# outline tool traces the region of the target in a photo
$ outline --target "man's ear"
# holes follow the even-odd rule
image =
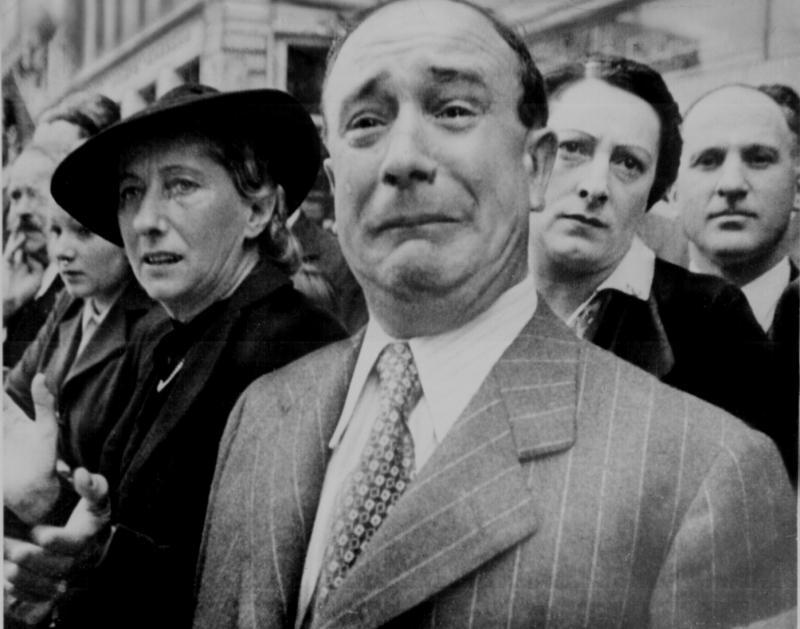
[[[528,179],[529,210],[538,212],[544,208],[545,191],[552,171],[557,148],[557,140],[555,135],[550,129],[532,129],[528,131],[525,149],[524,164]]]
[[[795,190],[793,208],[793,212],[800,212],[800,154],[795,158]],[[798,153],[800,153],[800,146],[798,148]]]
[[[244,234],[245,238],[251,240],[257,238],[266,228],[274,213],[278,211],[279,203],[279,199],[282,194],[282,190],[278,185],[272,186],[265,185],[254,198],[251,202]]]
[[[329,183],[330,188],[332,195],[335,190],[335,179],[332,166],[331,159],[330,157],[326,157],[323,162],[323,168]]]

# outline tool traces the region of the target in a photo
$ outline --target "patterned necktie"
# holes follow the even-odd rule
[[[608,290],[603,290],[593,295],[588,302],[584,304],[573,321],[571,326],[579,338],[591,340],[598,322],[598,314],[605,301],[608,294]]]
[[[406,488],[414,473],[414,444],[406,422],[409,414],[422,395],[418,373],[408,343],[397,342],[386,346],[379,357],[376,365],[380,386],[380,413],[370,435],[359,465],[352,475],[340,503],[324,556],[317,598],[317,606],[326,600],[328,595],[341,584],[347,573]]]

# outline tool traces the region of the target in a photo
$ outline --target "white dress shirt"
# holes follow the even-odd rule
[[[97,329],[109,312],[112,302],[107,305],[102,306],[92,298],[87,298],[84,302],[81,314],[81,337],[77,352],[76,357],[82,352]]]
[[[741,289],[748,301],[756,319],[764,330],[768,331],[772,325],[778,302],[783,292],[790,281],[791,269],[788,257],[784,258],[765,273],[749,283],[741,287]]]
[[[487,310],[460,328],[435,336],[407,339],[420,376],[422,396],[407,419],[414,444],[416,472],[421,469],[465,409],[494,365],[535,312],[537,299],[534,282],[530,274],[521,282],[508,290]],[[373,366],[385,345],[399,340],[388,335],[374,318],[370,317],[356,362],[340,419],[328,446],[334,451],[327,469],[316,517],[304,565],[296,626],[300,627],[315,590],[341,492],[345,489],[350,476],[359,465],[362,453],[380,409],[379,381]]]
[[[639,237],[634,236],[629,249],[612,272],[574,312],[567,318],[566,323],[571,329],[576,329],[576,321],[591,304],[594,298],[604,289],[614,289],[645,302],[649,299],[655,271],[655,253],[645,245]]]

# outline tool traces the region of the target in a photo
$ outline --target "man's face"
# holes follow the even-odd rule
[[[50,180],[56,165],[49,157],[35,150],[28,150],[21,153],[11,167],[7,182],[7,192],[10,202],[8,218],[8,227],[12,238],[16,236],[23,238],[23,249],[27,254],[46,257],[46,248],[47,240],[45,229],[48,214],[51,208],[57,207],[49,192]]]
[[[478,299],[489,290],[504,289],[520,280],[526,263],[527,216],[529,208],[529,160],[525,161],[528,133],[516,114],[521,90],[516,56],[483,16],[468,8],[447,1],[409,1],[391,5],[371,16],[347,39],[330,73],[323,98],[330,158],[324,164],[334,189],[337,229],[346,258],[370,299],[372,288],[405,301],[461,291]]]
[[[730,87],[713,93],[695,105],[688,114],[683,125],[684,145],[676,190],[685,233],[704,257],[723,268],[765,258],[780,251],[780,245],[789,225],[796,187],[797,158],[792,153],[794,140],[781,110],[769,97],[754,90],[741,87]]]

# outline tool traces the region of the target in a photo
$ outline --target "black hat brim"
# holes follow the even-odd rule
[[[321,147],[318,131],[307,111],[291,96],[278,90],[261,89],[235,92],[217,92],[193,97],[188,100],[154,105],[115,124],[89,139],[66,157],[55,171],[51,181],[51,195],[61,207],[88,229],[119,246],[123,244],[118,224],[119,182],[120,155],[134,145],[159,136],[173,137],[184,131],[207,132],[213,136],[245,138],[253,142],[259,155],[267,156],[270,171],[276,182],[283,187],[289,212],[300,205],[313,186],[320,166]]]

